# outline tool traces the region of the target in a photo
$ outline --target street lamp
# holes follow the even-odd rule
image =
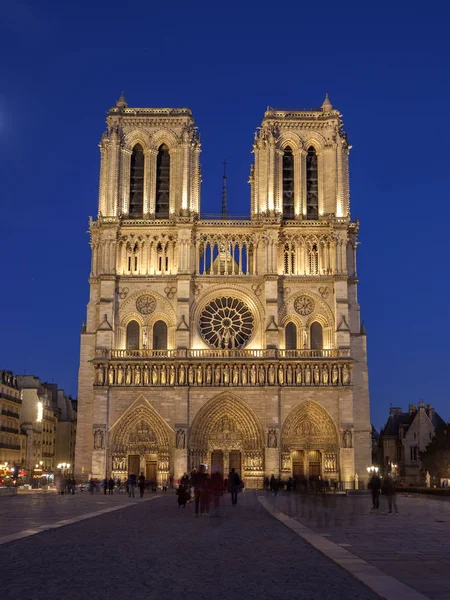
[[[378,467],[374,466],[369,466],[371,467],[367,467],[367,472],[370,474],[378,473],[379,469]]]

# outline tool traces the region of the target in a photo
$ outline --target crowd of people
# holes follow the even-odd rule
[[[202,464],[198,469],[194,468],[190,474],[184,473],[177,490],[178,506],[185,508],[187,503],[194,502],[196,517],[213,515],[218,517],[222,498],[225,492],[229,492],[231,496],[231,502],[233,507],[237,506],[238,497],[238,493],[243,490],[244,484],[236,470],[233,467],[225,480],[219,470],[209,475],[206,465]]]

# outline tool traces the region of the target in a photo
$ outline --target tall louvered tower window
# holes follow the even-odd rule
[[[157,159],[156,186],[156,209],[155,214],[156,218],[164,219],[169,217],[169,202],[170,180],[170,160],[169,149],[164,143],[159,149]]]
[[[294,160],[292,150],[289,146],[285,148],[282,161],[283,169],[283,217],[286,219],[294,219]]]
[[[318,162],[316,150],[311,146],[308,150],[306,158],[306,176],[307,198],[307,219],[318,219]]]
[[[137,144],[133,149],[131,159],[130,182],[130,201],[129,214],[130,218],[142,218],[143,214],[143,200],[144,178],[144,153],[141,145]]]

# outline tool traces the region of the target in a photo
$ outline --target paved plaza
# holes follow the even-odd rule
[[[0,556],[5,574],[2,584],[2,599],[32,600],[64,598],[108,598],[138,594],[149,599],[167,595],[184,599],[221,598],[331,598],[374,600],[381,597],[351,575],[351,565],[358,562],[354,555],[432,599],[450,598],[449,539],[450,505],[443,501],[401,497],[399,501],[400,515],[369,514],[369,497],[304,497],[294,494],[281,494],[276,497],[262,492],[246,492],[240,495],[237,508],[232,508],[230,496],[226,493],[220,517],[195,518],[192,504],[179,509],[171,492],[132,499],[124,495],[108,496],[84,493],[75,496],[27,495],[0,499]],[[355,559],[348,561],[350,572],[332,561],[326,547],[349,551]],[[287,522],[306,525],[318,541],[308,542]],[[389,598],[420,598],[405,587],[401,595],[384,595]],[[288,521],[280,523],[279,514]]]

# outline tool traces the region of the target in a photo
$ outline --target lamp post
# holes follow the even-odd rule
[[[378,467],[374,466],[369,466],[371,467],[367,467],[367,471],[369,475],[376,473],[378,473],[379,469]]]

